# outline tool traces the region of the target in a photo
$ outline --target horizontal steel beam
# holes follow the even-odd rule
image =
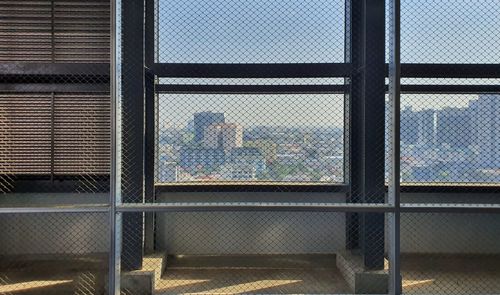
[[[407,63],[405,64],[401,64],[401,77],[404,78],[500,78],[500,64],[415,64]]]
[[[264,202],[207,202],[201,203],[187,202],[185,203],[156,203],[146,204],[142,203],[134,204],[130,203],[117,206],[117,212],[190,212],[239,211],[270,211],[313,212],[358,212],[389,213],[396,212],[397,208],[386,203],[375,204],[363,203],[286,203]],[[500,205],[476,204],[407,204],[401,204],[399,212],[402,213],[500,213]]]
[[[30,214],[39,213],[105,213],[109,211],[109,205],[65,205],[63,206],[49,206],[39,207],[35,206],[27,207],[0,207],[0,214]]]
[[[155,89],[157,93],[192,93],[215,94],[301,94],[299,93],[308,94],[344,93],[347,88],[345,85],[212,85],[166,84],[156,85]]]
[[[409,93],[416,94],[420,93],[425,94],[465,94],[488,93],[500,93],[500,85],[495,85],[490,85],[401,85],[401,93]]]
[[[347,77],[351,75],[351,63],[315,63],[293,64],[209,64],[155,63],[152,70],[158,77],[225,78],[293,78],[336,77]],[[401,65],[401,74],[403,78],[500,78],[500,64],[415,64],[407,63]],[[107,63],[7,63],[1,63],[0,68],[0,76],[11,75],[95,75],[109,76],[110,65]],[[387,67],[386,76],[389,72]]]
[[[417,203],[415,204],[401,203],[400,208],[400,213],[484,213],[500,213],[500,204],[441,204],[423,204]]]
[[[351,65],[347,63],[314,63],[292,64],[221,64],[167,63],[155,63],[152,69],[155,75],[159,77],[173,77],[196,78],[295,78],[340,77],[348,77],[351,72]]]
[[[155,91],[162,94],[175,93],[198,94],[320,94],[337,93],[341,94],[348,90],[347,85],[206,85],[174,84],[160,84],[155,86]],[[500,85],[428,85],[422,84],[420,85],[401,85],[401,92],[411,94],[467,94],[490,93],[500,93]],[[386,92],[388,87],[386,85]]]
[[[116,212],[205,212],[228,211],[276,211],[299,212],[358,212],[389,213],[396,212],[397,209],[393,206],[386,203],[375,204],[363,203],[287,203],[265,202],[205,202],[201,203],[191,202],[186,202],[182,203],[129,203],[116,206]],[[431,204],[417,203],[413,204],[405,203],[401,203],[399,213],[445,213],[468,214],[472,213],[495,214],[500,214],[500,204]],[[0,214],[19,214],[52,213],[108,213],[110,207],[106,204],[100,205],[66,205],[62,206],[0,207]]]
[[[124,204],[117,206],[117,211],[122,212],[181,212],[204,211],[210,212],[215,211],[309,211],[327,212],[329,211],[336,212],[387,212],[393,209],[389,204],[365,204],[331,203],[285,203],[263,202],[217,202],[191,203],[187,202],[185,203],[172,203],[132,204]]]
[[[25,83],[27,84],[19,83],[0,83],[0,92],[62,92],[82,92],[89,93],[93,92],[96,93],[109,92],[110,88],[109,83],[83,84],[77,83],[66,84],[48,83]]]
[[[251,184],[247,183],[237,183],[213,184],[174,183],[169,184],[167,183],[155,183],[155,189],[156,193],[187,192],[236,192],[291,192],[295,193],[299,192],[318,193],[344,193],[348,191],[348,185],[342,184],[326,184],[322,183],[300,184],[296,184],[283,182],[263,183],[255,183]]]
[[[489,184],[481,183],[469,183],[465,184],[457,183],[430,183],[422,182],[420,183],[401,183],[401,192],[406,193],[417,193],[424,194],[429,193],[452,194],[462,193],[483,195],[486,194],[491,194],[500,193],[500,187],[493,183]],[[499,204],[500,202],[500,196],[499,198]]]

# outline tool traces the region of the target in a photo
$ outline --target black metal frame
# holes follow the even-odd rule
[[[386,203],[385,194],[387,190],[384,174],[384,141],[376,140],[384,137],[384,127],[376,131],[364,132],[372,126],[385,126],[385,116],[379,116],[385,112],[385,95],[389,90],[384,79],[390,75],[389,64],[385,64],[385,0],[366,0],[360,1],[346,0],[346,57],[344,63],[296,64],[204,64],[152,63],[154,53],[148,53],[149,59],[147,66],[156,78],[333,78],[338,77],[345,78],[345,85],[211,85],[161,84],[145,86],[154,88],[155,94],[170,93],[232,94],[298,94],[313,93],[346,95],[345,125],[346,139],[345,167],[346,183],[338,185],[320,184],[301,185],[284,183],[222,184],[215,183],[205,184],[182,184],[155,185],[153,196],[159,193],[172,192],[325,192],[344,192],[350,207],[355,203]],[[385,234],[385,225],[384,214],[373,212],[353,212],[346,212],[346,240],[348,249],[362,249],[365,267],[373,269],[381,269],[384,265],[384,245],[380,240]],[[500,78],[500,64],[398,64],[398,78]],[[402,85],[397,91],[403,93],[500,93],[500,85]],[[402,192],[419,192],[466,191],[483,192],[497,190],[499,188],[478,189],[474,186],[467,187],[414,185],[405,187],[403,183]],[[154,144],[154,138],[146,132],[146,146]],[[154,38],[154,28],[149,27],[145,38]],[[146,7],[146,19],[154,18]],[[146,110],[146,116],[154,116],[154,110]],[[155,44],[150,39],[147,44]],[[150,103],[148,107],[153,107],[155,103]]]

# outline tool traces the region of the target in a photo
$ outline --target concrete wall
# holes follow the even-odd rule
[[[345,246],[345,219],[342,213],[271,212],[202,212],[198,213],[170,213],[158,215],[158,226],[157,245],[171,254],[259,254],[312,253],[332,253]]]
[[[49,213],[51,214],[0,214],[0,221],[1,228],[0,233],[0,255],[52,254],[72,254],[103,253],[108,251],[108,217],[106,213],[90,214],[85,213],[71,214]]]
[[[51,213],[49,214],[0,214],[0,255],[58,254],[70,254],[103,253],[108,251],[109,244],[108,217],[107,213],[70,213]],[[24,206],[47,205],[90,204],[106,203],[107,194],[12,194],[0,196],[0,206],[24,205]]]
[[[157,247],[167,250],[171,254],[217,254],[284,253],[331,253],[344,248],[345,242],[345,213],[291,212],[193,212],[191,213],[159,213],[157,221]],[[108,245],[108,223],[107,214],[0,214],[0,254],[81,253],[106,252]],[[401,220],[401,252],[434,253],[500,253],[500,215],[459,214],[403,214]],[[170,193],[159,197],[159,201],[242,201],[277,202],[281,201],[304,202],[344,202],[343,194],[280,193],[276,194],[252,193],[208,193],[204,194],[178,193]],[[0,206],[12,205],[12,203],[33,205],[38,204],[105,203],[107,195],[84,195],[80,194],[68,195],[24,195],[0,197]],[[483,203],[498,203],[498,196],[442,194],[404,194],[402,198],[404,202],[415,202],[438,203],[471,201]]]
[[[250,253],[330,253],[345,248],[345,218],[343,213],[252,212],[213,212],[209,213],[175,213],[157,214],[157,247],[167,250],[169,254],[205,254],[220,253],[227,254]],[[401,251],[407,253],[500,253],[500,215],[458,214],[403,214],[401,218]],[[239,201],[252,200],[262,202],[270,201],[313,202],[341,202],[345,200],[342,194],[331,194],[283,193],[277,194],[247,193],[235,195],[230,193],[207,193],[194,195],[189,193],[169,193],[159,197],[159,201]],[[499,203],[497,195],[446,194],[403,194],[401,201],[411,203],[449,203],[454,202]]]
[[[171,254],[250,254],[263,253],[268,254],[291,253],[332,253],[345,246],[345,219],[343,213],[284,212],[195,212],[193,213],[163,213],[157,214],[157,246]],[[276,194],[264,193],[206,193],[193,195],[192,193],[172,193],[160,196],[159,201],[168,202],[189,201],[193,202],[214,201],[229,201],[236,202],[240,201],[275,202],[285,201],[292,202],[342,202],[346,198],[341,194],[274,193]]]
[[[422,214],[409,213],[401,215],[401,251],[404,253],[441,253],[454,254],[458,253],[465,254],[487,254],[500,253],[500,215],[488,214],[484,215],[476,214]]]

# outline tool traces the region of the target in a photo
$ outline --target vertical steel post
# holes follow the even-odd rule
[[[390,44],[389,51],[389,99],[391,106],[391,148],[392,148],[389,186],[388,197],[389,203],[396,208],[395,212],[389,214],[389,255],[390,275],[389,290],[390,294],[398,295],[402,293],[402,281],[400,269],[400,92],[401,88],[400,83],[401,70],[400,59],[400,0],[390,0],[390,23],[389,38]]]
[[[109,217],[109,241],[110,245],[108,255],[109,259],[108,272],[108,293],[111,295],[120,295],[120,255],[121,233],[116,229],[121,228],[121,219],[117,219],[116,207],[117,203],[120,199],[119,186],[118,164],[119,158],[118,138],[119,134],[118,129],[118,120],[117,116],[119,103],[117,74],[118,58],[117,50],[119,41],[117,33],[117,10],[119,6],[117,2],[121,0],[111,0],[111,14],[110,55],[110,89],[111,111],[111,145],[110,176]]]
[[[144,18],[145,4],[144,0],[122,0],[121,10],[122,40],[121,52],[122,56],[121,95],[121,176],[121,187],[122,203],[144,203],[144,146],[145,102],[145,86],[144,79],[145,75],[144,58]],[[122,269],[127,270],[134,270],[142,268],[144,213],[123,213],[122,218]]]
[[[155,77],[151,70],[154,63],[155,47],[155,0],[145,0],[145,39],[144,43],[145,63],[146,68],[144,81],[145,83],[145,127],[144,168],[145,202],[151,203],[155,201],[155,192],[154,188],[155,176],[155,157],[156,153],[155,142],[155,95],[154,91],[155,83]],[[154,251],[155,212],[145,213],[144,234],[144,245],[145,251],[150,252]]]
[[[349,59],[352,64],[353,70],[350,80],[350,116],[349,120],[350,140],[350,189],[347,202],[358,203],[385,203],[385,181],[384,177],[385,155],[384,151],[385,97],[385,0],[351,0],[349,4],[350,9],[348,13],[349,21],[347,28],[351,34],[350,38],[346,38],[349,42]],[[384,234],[385,218],[383,213],[365,213],[361,214],[351,213],[347,215],[346,225],[347,248],[351,250],[360,250],[363,256],[365,267],[369,269],[382,269],[384,265]]]

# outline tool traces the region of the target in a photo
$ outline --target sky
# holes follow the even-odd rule
[[[344,62],[344,0],[288,0],[282,1],[258,0],[159,0],[159,21],[157,30],[160,62],[191,63],[291,63],[316,62]],[[500,0],[401,0],[401,62],[408,63],[499,63],[500,56]],[[195,111],[223,111],[233,121],[238,121],[245,125],[280,125],[284,123],[294,125],[330,125],[342,127],[343,97],[338,95],[290,95],[286,96],[266,95],[253,96],[235,95],[229,96],[195,95],[161,95],[159,107],[165,106],[160,116],[166,118],[176,118],[172,122],[189,121]],[[477,95],[404,95],[401,106],[410,105],[415,109],[432,108],[437,109],[450,106],[465,107],[471,99],[477,99]],[[493,83],[498,84],[499,80],[477,81],[456,80],[445,83]]]

